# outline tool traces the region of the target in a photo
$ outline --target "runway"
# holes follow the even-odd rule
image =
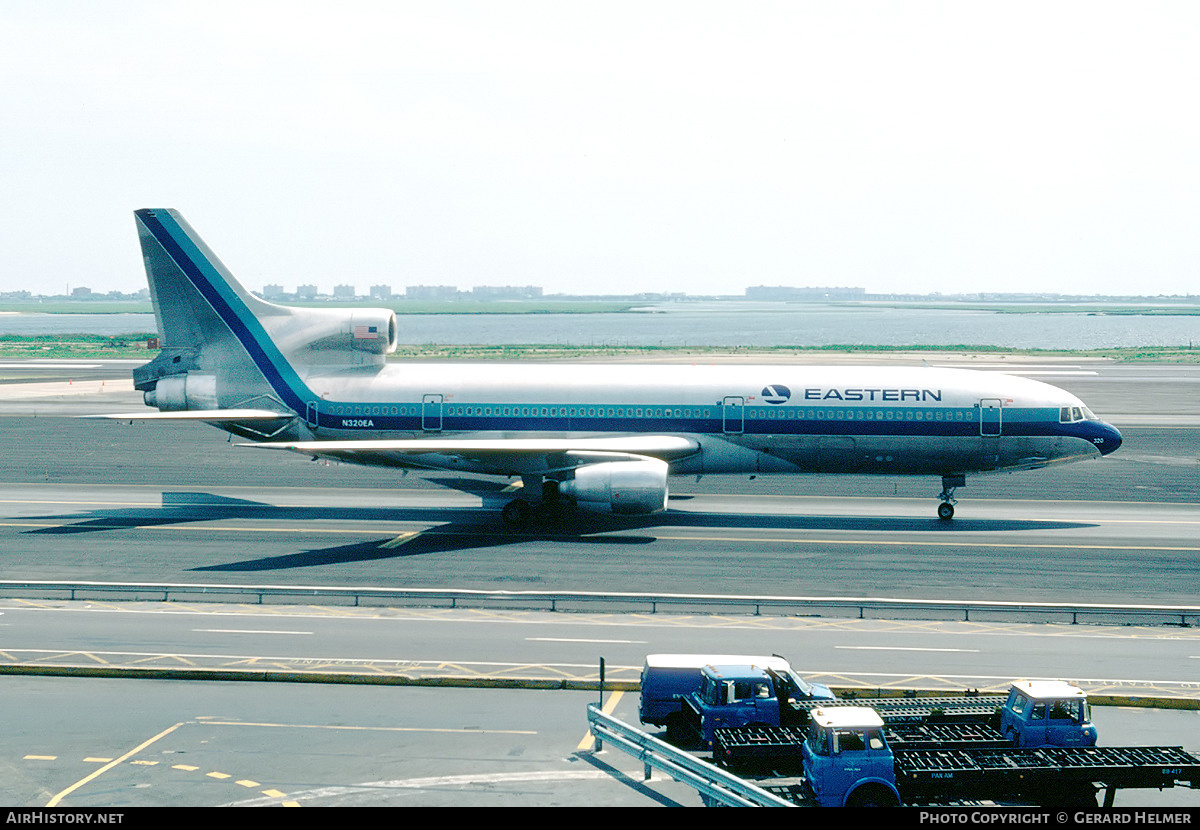
[[[1200,478],[1197,474],[1196,368],[1025,363],[1023,369],[1075,392],[1126,435],[1121,451],[1107,458],[1052,470],[969,479],[953,523],[934,519],[938,481],[899,479],[719,476],[674,480],[668,513],[634,521],[579,520],[528,533],[508,532],[492,508],[502,482],[470,488],[446,475],[436,481],[237,448],[203,424],[128,424],[79,420],[70,415],[137,408],[124,365],[88,369],[87,388],[64,389],[66,369],[39,367],[36,394],[16,394],[17,368],[0,387],[0,437],[8,469],[0,490],[0,546],[5,578],[818,595],[1196,604]],[[3,801],[42,806],[98,765],[85,757],[114,758],[169,729],[173,731],[62,802],[102,806],[146,803],[695,804],[695,796],[676,784],[641,786],[637,762],[579,752],[586,694],[447,690],[281,690],[277,684],[190,684],[117,681],[5,678]],[[1200,682],[1196,639],[1185,629],[1096,629],[1117,639],[1081,638],[1087,627],[1032,626],[1034,635],[989,623],[987,631],[879,621],[880,630],[847,619],[824,628],[776,627],[751,618],[661,616],[634,630],[632,616],[555,615],[511,621],[495,610],[475,619],[408,620],[381,636],[379,622],[365,622],[313,649],[308,625],[248,619],[240,607],[224,622],[187,623],[179,632],[122,604],[85,603],[123,623],[64,622],[58,635],[49,615],[74,613],[70,603],[0,608],[0,644],[16,651],[77,652],[102,662],[126,651],[154,660],[352,657],[473,666],[484,663],[592,667],[602,654],[629,673],[644,653],[657,650],[777,650],[822,676],[939,677],[979,682],[1040,673],[1185,686]],[[1193,712],[1113,719],[1100,729],[1106,743],[1146,743],[1196,734]],[[1117,804],[1196,804],[1191,793],[1163,793],[1118,800]],[[615,701],[618,714],[636,721],[634,695]]]
[[[25,483],[0,486],[0,548],[5,549],[5,578],[113,581],[375,586],[803,596],[851,596],[1194,605],[1200,582],[1200,505],[1108,502],[1035,502],[1007,499],[974,499],[951,527],[928,515],[930,502],[908,498],[819,497],[796,495],[687,495],[670,514],[636,522],[585,520],[536,532],[508,532],[477,497],[444,490],[226,487],[194,489]]]

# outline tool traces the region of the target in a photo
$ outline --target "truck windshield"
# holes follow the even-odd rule
[[[1077,723],[1081,723],[1087,720],[1087,704],[1080,700],[1070,700],[1068,701],[1055,701],[1051,703],[1048,716],[1052,719],[1069,720]]]
[[[808,747],[813,754],[820,756],[826,756],[830,754],[827,737],[827,732],[815,724],[812,724],[809,730],[807,741]]]
[[[792,670],[788,670],[787,675],[792,684],[795,691],[800,695],[801,699],[810,699],[814,697],[814,688],[800,677]]]

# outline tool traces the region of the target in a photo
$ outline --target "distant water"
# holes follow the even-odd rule
[[[407,344],[485,345],[518,344],[600,346],[701,346],[738,347],[850,345],[985,345],[1018,348],[1076,349],[1149,346],[1183,346],[1200,342],[1200,316],[1143,316],[1071,314],[1010,314],[972,310],[908,309],[769,303],[725,302],[721,303],[671,303],[651,306],[633,313],[507,315],[400,315],[400,342]],[[68,314],[0,314],[0,334],[120,334],[155,331],[153,314],[82,315]]]

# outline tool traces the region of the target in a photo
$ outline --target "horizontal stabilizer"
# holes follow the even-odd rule
[[[290,412],[285,413],[260,409],[216,409],[208,410],[158,411],[148,410],[136,412],[80,416],[84,418],[119,420],[177,420],[215,422],[257,421],[290,419],[296,416]]]

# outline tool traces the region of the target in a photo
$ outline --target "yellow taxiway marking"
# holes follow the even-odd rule
[[[622,691],[614,691],[606,702],[601,709],[606,714],[611,714],[624,694]],[[582,751],[589,751],[594,745],[596,741],[590,730],[590,728],[577,746],[577,750]]]
[[[392,549],[397,548],[414,539],[420,536],[420,532],[414,531],[410,531],[399,535],[387,542],[378,546],[382,549]]]
[[[55,807],[68,795],[123,762],[136,755],[182,726],[183,722],[175,724],[149,739],[118,758],[109,762],[57,794],[47,803],[46,807]]]

